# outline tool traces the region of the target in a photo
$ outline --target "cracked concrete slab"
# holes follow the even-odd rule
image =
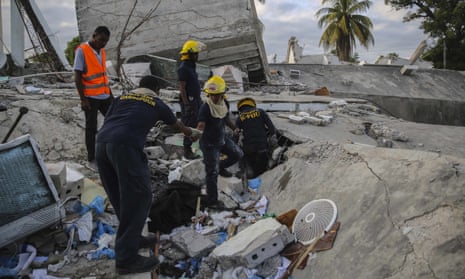
[[[316,143],[307,142],[290,148],[287,154],[288,161],[263,175],[260,193],[270,197],[270,212],[281,214],[287,210],[286,204],[293,203],[299,208],[314,199],[327,198],[334,201],[338,208],[338,219],[342,224],[335,244],[330,251],[317,254],[315,259],[310,262],[310,268],[294,272],[295,278],[414,278],[421,273],[426,278],[456,278],[464,269],[455,265],[460,261],[465,261],[465,251],[461,242],[464,231],[463,217],[465,213],[463,199],[465,192],[465,180],[461,174],[457,174],[453,166],[465,164],[465,159],[451,156],[441,156],[436,153],[410,150],[379,148],[367,145]],[[445,260],[438,260],[439,251]],[[449,260],[451,265],[442,263]]]

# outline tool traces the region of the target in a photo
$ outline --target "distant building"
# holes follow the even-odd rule
[[[425,69],[429,69],[433,68],[433,64],[431,62],[418,59],[412,64],[410,60],[405,58],[395,57],[388,57],[380,56],[376,61],[374,64],[381,65],[401,65],[399,66],[405,65],[415,65],[421,68]]]
[[[330,54],[303,55],[303,47],[298,44],[296,37],[292,36],[288,42],[288,46],[285,63],[288,64],[311,64],[334,65],[340,65],[341,63],[336,55]]]
[[[427,40],[422,40],[419,44],[415,51],[411,55],[410,59],[400,58],[397,54],[393,53],[389,54],[387,57],[381,56],[376,60],[375,64],[384,65],[414,65],[419,67],[417,68],[429,69],[433,68],[433,63],[425,61],[420,58],[427,46]]]

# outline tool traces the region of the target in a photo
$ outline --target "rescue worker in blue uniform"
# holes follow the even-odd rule
[[[204,90],[207,95],[207,101],[200,108],[197,129],[203,132],[199,142],[203,155],[203,160],[205,167],[206,175],[207,197],[203,202],[204,207],[217,208],[224,208],[224,206],[218,199],[217,181],[218,175],[227,176],[232,176],[225,168],[231,166],[240,160],[243,155],[243,153],[239,146],[226,136],[225,129],[226,124],[232,131],[236,128],[230,117],[229,106],[225,100],[226,85],[223,79],[218,76],[212,76],[205,85]],[[220,160],[220,153],[228,157],[224,160]]]
[[[198,112],[202,103],[201,94],[201,87],[196,70],[196,63],[198,60],[199,52],[205,49],[206,47],[203,43],[193,40],[187,40],[184,44],[180,52],[181,56],[181,62],[177,70],[180,94],[181,120],[186,126],[195,128],[197,125]],[[184,137],[183,141],[184,153],[184,157],[187,159],[195,159],[200,157],[192,151],[192,140],[188,137]]]
[[[276,129],[268,115],[264,110],[256,107],[255,99],[248,97],[239,100],[237,107],[239,113],[235,124],[236,126],[235,135],[242,134],[242,148],[244,155],[240,163],[241,170],[247,173],[247,178],[255,178],[267,170],[270,153],[269,138],[275,134]]]
[[[142,238],[141,234],[152,204],[151,175],[146,156],[143,150],[147,135],[156,122],[160,120],[169,125],[180,130],[187,136],[193,136],[192,129],[185,126],[175,116],[171,110],[163,101],[158,98],[159,82],[155,76],[145,76],[140,81],[139,87],[119,97],[115,98],[107,113],[103,124],[97,135],[96,158],[99,174],[105,190],[119,220],[119,226],[117,231],[115,244],[116,262],[116,271],[120,274],[147,272],[153,270],[158,264],[158,260],[154,257],[144,257],[138,254],[139,248],[153,247],[155,239]]]

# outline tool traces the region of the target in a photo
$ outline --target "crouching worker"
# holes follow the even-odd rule
[[[218,175],[227,176],[232,176],[227,172],[226,168],[234,164],[240,160],[243,155],[243,153],[239,146],[234,143],[225,133],[225,124],[234,132],[235,126],[229,117],[229,106],[225,99],[226,85],[223,79],[218,76],[212,76],[205,84],[204,90],[207,95],[207,101],[200,108],[199,112],[197,129],[203,132],[199,142],[200,148],[203,154],[203,160],[205,167],[206,175],[207,199],[202,203],[206,207],[222,209],[224,206],[218,199],[217,183]],[[228,157],[224,160],[220,160],[220,153]]]
[[[275,134],[276,129],[268,115],[265,111],[256,107],[256,101],[252,98],[247,97],[240,100],[237,104],[239,114],[236,120],[236,126],[235,135],[242,134],[242,147],[244,154],[244,156],[240,163],[241,169],[243,171],[247,174],[247,178],[254,178],[260,175],[267,170],[269,157],[271,153],[268,138]]]
[[[194,136],[192,129],[183,125],[164,102],[158,98],[159,84],[156,76],[145,76],[140,81],[139,87],[115,99],[107,113],[102,127],[97,135],[96,158],[99,174],[104,188],[115,211],[119,221],[115,244],[116,262],[116,270],[119,274],[138,273],[151,271],[160,263],[156,257],[145,257],[138,254],[140,248],[154,247],[156,237],[145,237],[141,236],[152,202],[151,177],[147,159],[143,150],[147,135],[156,122],[160,120],[180,130],[187,136]]]

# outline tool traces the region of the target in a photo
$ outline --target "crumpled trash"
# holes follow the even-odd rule
[[[253,189],[253,190],[257,191],[261,185],[261,178],[259,177],[255,177],[257,178],[250,179],[248,180],[248,184],[249,188]]]
[[[41,93],[43,90],[44,89],[33,86],[26,86],[25,88],[25,92],[27,93],[38,94],[36,93]]]
[[[92,200],[93,201],[89,204],[89,208],[93,209],[96,214],[98,215],[102,215],[104,211],[104,199],[102,196],[98,195]]]
[[[281,263],[282,263],[280,267],[278,267],[278,271],[276,275],[275,274],[275,278],[280,278],[285,274],[287,269],[291,263],[292,262],[285,257],[281,257]]]
[[[110,247],[110,243],[115,239],[115,235],[113,233],[113,235],[106,233],[104,233],[98,240],[98,249],[108,248]]]
[[[87,255],[87,259],[90,260],[95,260],[107,258],[108,259],[114,259],[115,257],[115,252],[113,249],[109,248],[104,248],[95,251]]]
[[[53,264],[49,265],[48,266],[47,268],[49,271],[56,272],[64,266],[70,262],[69,256],[65,255],[63,260],[56,264],[52,265]]]
[[[181,178],[181,167],[177,167],[176,169],[170,171],[168,175],[168,183],[170,184],[174,181],[179,181]]]
[[[88,212],[91,209],[80,201],[78,200],[74,201],[73,201],[69,209],[71,212],[72,213],[77,213],[81,216],[82,216]]]
[[[102,221],[97,221],[97,226],[96,231],[93,237],[93,243],[97,245],[98,245],[98,241],[102,235],[103,235],[106,233],[111,235],[115,234],[115,230],[110,226],[101,222]]]
[[[255,204],[255,208],[256,207],[258,212],[260,215],[264,215],[266,213],[268,205],[268,199],[264,196],[262,196],[260,200]]]
[[[21,249],[21,253],[19,254],[17,258],[12,258],[7,260],[5,264],[3,262],[0,268],[0,277],[11,277],[16,278],[20,271],[27,269],[31,264],[35,257],[37,252],[35,247],[31,245],[23,245]]]
[[[228,234],[227,232],[219,232],[217,233],[218,237],[215,241],[216,246],[221,244],[227,240]]]
[[[93,217],[91,212],[89,211],[79,218],[75,223],[76,227],[77,227],[79,240],[82,241],[88,242],[91,240],[93,225]]]
[[[47,270],[45,269],[34,269],[32,274],[32,278],[37,279],[71,279],[68,277],[58,277],[52,276],[47,274]]]

